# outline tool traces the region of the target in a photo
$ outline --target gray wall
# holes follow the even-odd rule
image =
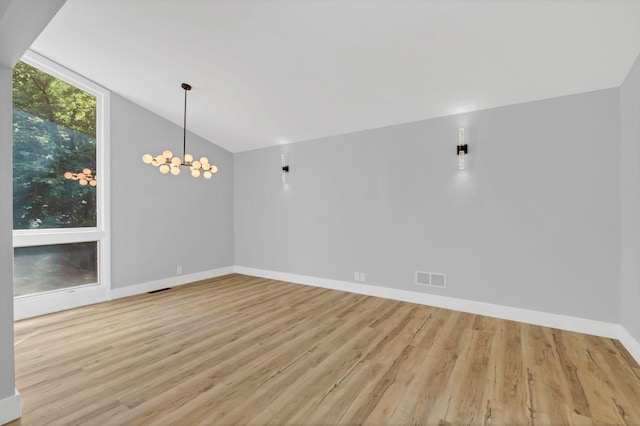
[[[620,197],[619,94],[617,88],[596,92],[423,121],[272,148],[235,154],[235,260],[237,265],[352,282],[354,271],[366,272],[366,284],[418,291],[604,321],[619,322]],[[457,171],[455,153],[458,126],[467,127],[471,162],[467,170]],[[441,291],[414,285],[415,270],[447,273],[447,288]],[[291,170],[289,186],[280,184],[280,152],[289,153]]]
[[[178,176],[160,174],[157,168],[143,163],[141,158],[144,153],[158,155],[168,148],[176,154],[182,152],[182,128],[113,93],[111,99],[111,183],[112,289],[175,276],[177,265],[182,265],[184,275],[233,265],[233,157],[230,153],[191,133],[187,134],[187,151],[199,157],[206,156],[220,169],[211,180],[195,179],[184,171]],[[177,85],[176,102],[180,102],[182,92]]]
[[[637,341],[640,341],[640,220],[640,56],[630,71],[624,83],[620,89],[621,113],[621,235],[621,323]]]
[[[13,290],[12,205],[12,120],[12,112],[11,69],[42,30],[63,4],[65,0],[5,0],[0,7],[0,400],[13,396],[15,388],[14,355]]]
[[[13,321],[13,259],[12,236],[12,161],[11,126],[12,118],[11,69],[0,64],[0,193],[2,197],[0,204],[0,400],[13,395],[15,386],[14,378]]]
[[[0,63],[12,67],[21,57],[62,6],[66,0],[2,0],[0,6]]]

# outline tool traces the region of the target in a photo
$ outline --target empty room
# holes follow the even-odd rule
[[[640,0],[179,0],[0,0],[0,425],[640,425]]]

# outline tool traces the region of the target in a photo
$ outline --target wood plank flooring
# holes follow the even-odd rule
[[[618,341],[419,305],[234,274],[153,294],[146,294],[16,322],[16,384],[22,396],[23,417],[11,425],[282,425],[412,425],[579,425],[602,424],[640,425],[640,368]]]

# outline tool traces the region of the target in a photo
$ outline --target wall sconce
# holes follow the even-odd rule
[[[457,148],[458,164],[458,168],[461,170],[465,168],[465,156],[468,152],[468,147],[464,140],[465,138],[465,128],[459,128],[459,138]]]
[[[281,154],[281,165],[282,181],[283,185],[288,183],[289,171],[289,166],[288,155],[286,154]]]

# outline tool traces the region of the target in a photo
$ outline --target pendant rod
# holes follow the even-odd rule
[[[183,164],[187,165],[186,164],[186,121],[187,99],[187,91],[191,90],[191,86],[190,85],[186,83],[182,83],[181,87],[185,90],[184,99],[184,108],[183,131]]]

